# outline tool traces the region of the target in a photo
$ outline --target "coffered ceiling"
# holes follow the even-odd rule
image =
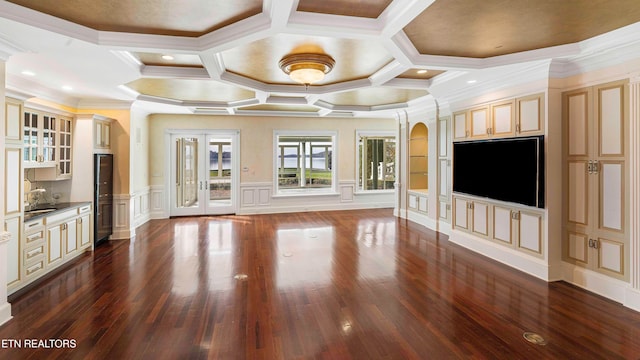
[[[304,114],[311,116],[387,114],[434,97],[443,84],[460,84],[461,79],[470,79],[484,71],[509,66],[521,66],[537,61],[580,56],[590,44],[584,41],[605,37],[600,46],[618,46],[616,41],[630,41],[628,36],[616,36],[612,31],[637,32],[640,19],[638,0],[486,0],[473,2],[466,0],[185,0],[181,1],[145,0],[122,2],[103,0],[12,0],[0,2],[0,54],[7,53],[7,87],[31,92],[41,97],[64,98],[68,101],[133,100],[173,105],[189,112]],[[307,87],[291,80],[277,65],[284,55],[303,52],[323,53],[335,58],[335,66],[322,81]]]

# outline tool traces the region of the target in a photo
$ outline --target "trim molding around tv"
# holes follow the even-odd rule
[[[457,142],[453,142],[453,191],[466,194],[541,208],[545,208],[545,177],[544,136],[508,138]]]

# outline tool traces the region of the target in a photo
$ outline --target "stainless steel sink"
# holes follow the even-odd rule
[[[47,208],[45,209],[37,209],[26,211],[25,210],[25,214],[40,214],[52,212],[58,210],[55,208]]]

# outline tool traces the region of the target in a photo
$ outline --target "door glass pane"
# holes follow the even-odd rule
[[[198,177],[198,151],[198,138],[184,137],[186,138],[178,138],[175,145],[176,147],[176,207],[180,208],[191,207],[198,207],[198,190],[199,186]]]
[[[209,196],[209,201],[211,206],[224,205],[228,205],[231,199],[231,154],[232,152],[230,139],[209,139],[209,168],[208,172],[209,176],[208,182]]]

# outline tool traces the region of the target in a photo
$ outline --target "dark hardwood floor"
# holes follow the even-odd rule
[[[375,210],[246,216],[197,217],[150,221],[138,229],[135,241],[111,241],[34,288],[11,299],[14,319],[0,328],[1,359],[312,359],[640,359],[640,314],[563,282],[546,283],[449,243],[444,236],[393,216],[390,209]],[[39,343],[52,348],[26,349],[27,340],[73,340],[76,348],[56,349],[54,343]],[[543,346],[525,341],[524,332],[536,332],[547,342]],[[22,341],[21,348],[8,348],[8,340]]]

